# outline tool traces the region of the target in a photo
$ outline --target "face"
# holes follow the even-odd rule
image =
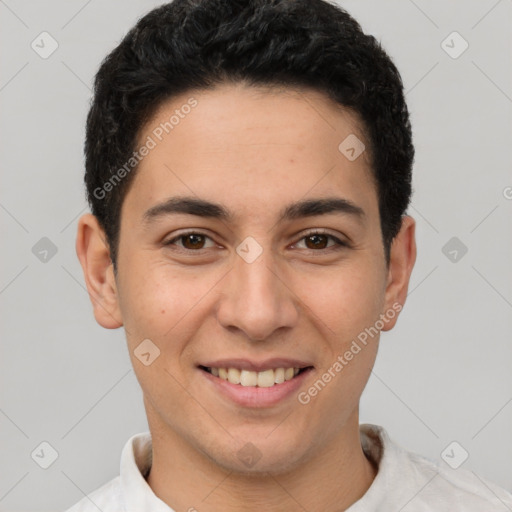
[[[320,93],[307,90],[274,90],[227,84],[210,91],[189,92],[162,105],[152,120],[140,132],[139,145],[153,146],[142,160],[122,206],[117,278],[98,255],[105,248],[90,216],[81,220],[81,231],[89,223],[91,237],[82,235],[77,247],[91,290],[98,275],[95,305],[96,319],[107,328],[125,326],[130,356],[143,393],[150,428],[228,469],[240,471],[283,471],[297,466],[336,443],[349,426],[357,425],[358,403],[376,358],[380,330],[392,329],[404,300],[414,259],[413,222],[409,217],[393,245],[390,267],[386,266],[379,216],[377,192],[370,171],[367,151],[353,160],[338,148],[349,135],[366,143],[357,119]],[[252,470],[246,456],[262,457]],[[86,254],[95,254],[97,265],[86,263]]]

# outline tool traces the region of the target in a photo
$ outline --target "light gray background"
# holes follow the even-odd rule
[[[414,196],[410,212],[417,220],[418,259],[411,279],[410,296],[396,328],[382,336],[378,361],[362,399],[361,421],[384,425],[392,437],[408,449],[442,461],[441,452],[455,439],[470,455],[462,466],[512,491],[512,237],[511,126],[512,122],[511,43],[512,1],[351,0],[339,2],[360,21],[364,30],[376,36],[394,59],[402,75],[411,113],[417,154],[414,172]],[[147,428],[140,391],[127,355],[123,330],[107,331],[96,324],[74,247],[77,217],[87,210],[82,182],[84,126],[93,77],[101,61],[142,14],[159,4],[152,1],[75,0],[38,2],[4,0],[0,2],[0,41],[2,73],[0,79],[2,179],[0,213],[3,246],[0,285],[2,332],[0,419],[0,511],[52,511],[64,509],[118,474],[120,452],[128,437]],[[60,46],[48,59],[42,59],[30,46],[42,31],[48,31]],[[458,31],[470,46],[459,58],[453,60],[440,45],[451,32]],[[43,440],[49,442],[59,454],[57,460],[45,471],[30,456]],[[43,236],[54,242],[59,251],[44,264],[31,250]],[[453,263],[441,250],[454,235],[468,248],[468,253]]]

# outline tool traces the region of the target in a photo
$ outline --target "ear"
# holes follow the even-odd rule
[[[102,326],[108,329],[114,329],[123,325],[118,299],[118,295],[110,252],[104,231],[99,224],[97,218],[91,214],[85,214],[79,219],[78,224],[76,243],[76,252],[82,267],[88,292],[92,303],[96,321]]]
[[[385,311],[389,311],[392,309],[398,312],[401,310],[406,300],[410,277],[416,260],[415,221],[411,216],[403,216],[401,228],[399,232],[392,242],[390,250],[390,261],[388,269],[388,278],[386,286],[385,299]],[[393,328],[398,318],[398,315],[394,315],[393,319],[389,319],[382,330],[387,331]]]

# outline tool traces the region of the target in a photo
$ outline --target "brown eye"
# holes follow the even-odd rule
[[[199,251],[206,248],[211,247],[214,245],[213,241],[207,236],[203,234],[195,232],[187,232],[189,233],[184,233],[164,243],[165,246],[176,246],[180,249],[191,251]],[[206,246],[207,241],[210,241],[210,246]]]
[[[317,252],[326,251],[332,249],[332,250],[345,248],[349,245],[336,237],[327,233],[319,231],[307,233],[301,240],[300,238],[299,245],[304,241],[305,249]],[[329,240],[334,242],[329,245]]]
[[[184,247],[188,249],[202,249],[204,244],[204,236],[197,234],[188,234],[181,237],[180,238],[182,241]]]
[[[307,249],[325,249],[327,245],[329,237],[329,236],[321,234],[315,234],[305,237]],[[310,244],[308,243],[311,242]]]

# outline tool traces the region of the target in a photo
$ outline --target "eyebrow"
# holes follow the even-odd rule
[[[198,198],[185,196],[177,196],[168,199],[148,209],[143,215],[143,223],[147,226],[160,218],[173,214],[185,214],[231,222],[235,219],[235,215],[222,205]],[[278,222],[288,221],[313,216],[332,214],[350,215],[361,220],[365,217],[365,211],[350,200],[338,197],[326,197],[303,200],[292,203],[283,208],[278,217]]]

